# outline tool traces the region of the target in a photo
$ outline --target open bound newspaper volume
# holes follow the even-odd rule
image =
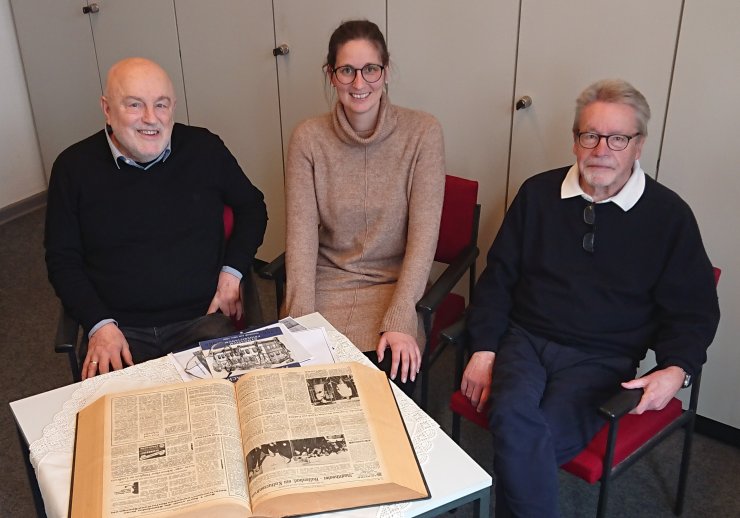
[[[225,380],[201,380],[103,396],[78,413],[70,510],[71,518],[110,516],[133,517],[259,516],[282,517],[428,498],[429,492],[385,373],[357,363],[336,364],[285,369],[256,370],[245,373],[235,384]]]

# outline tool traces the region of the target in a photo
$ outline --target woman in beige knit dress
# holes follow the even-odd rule
[[[420,367],[424,333],[415,305],[424,293],[436,246],[445,182],[443,131],[434,116],[392,105],[384,89],[388,79],[389,54],[382,34],[375,24],[365,20],[344,22],[331,36],[325,71],[338,100],[329,114],[302,122],[293,132],[288,153],[286,184],[287,228],[286,264],[287,278],[286,312],[294,317],[318,311],[372,360],[377,361],[394,381],[399,376],[403,390],[410,394]]]

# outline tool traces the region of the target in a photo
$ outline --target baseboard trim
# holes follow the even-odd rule
[[[695,424],[695,431],[703,435],[717,440],[731,446],[740,447],[740,429],[738,429],[720,422],[698,415]]]
[[[6,223],[40,208],[46,205],[47,192],[45,190],[39,193],[0,209],[0,225]]]

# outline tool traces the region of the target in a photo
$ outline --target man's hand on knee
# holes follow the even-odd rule
[[[675,395],[683,384],[685,373],[680,367],[674,366],[670,366],[639,378],[627,382],[621,383],[624,388],[631,389],[642,388],[644,393],[638,405],[630,413],[637,414],[641,414],[648,410],[662,410]]]
[[[126,366],[133,365],[133,360],[126,339],[115,323],[110,323],[101,327],[90,337],[86,356],[82,366],[82,379],[88,378],[114,370],[118,370]]]
[[[221,272],[219,276],[217,290],[207,311],[208,314],[216,312],[220,309],[222,313],[230,317],[235,317],[238,321],[242,316],[242,307],[240,295],[240,279],[233,275],[227,272]]]
[[[463,375],[461,386],[461,391],[469,400],[478,412],[483,412],[490,393],[492,378],[492,371],[495,359],[495,353],[488,351],[478,351],[472,355],[467,365]]]

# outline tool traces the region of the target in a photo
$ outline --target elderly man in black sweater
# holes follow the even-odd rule
[[[234,331],[229,316],[241,316],[240,276],[247,273],[265,232],[267,215],[262,193],[252,185],[222,141],[208,130],[174,123],[175,95],[171,80],[159,65],[143,58],[129,58],[115,64],[110,70],[101,104],[107,127],[62,152],[53,165],[48,194],[45,245],[49,279],[67,311],[80,320],[90,339],[82,369],[82,379],[163,355],[172,350],[206,338],[214,338]],[[233,208],[234,224],[231,239],[225,243],[223,213],[225,204]]]
[[[644,174],[638,161],[646,135],[650,109],[641,93],[622,80],[607,80],[590,85],[578,98],[573,129],[576,164],[533,176],[522,185],[488,254],[487,265],[478,282],[467,320],[473,353],[464,373],[461,390],[480,411],[491,398],[490,428],[494,439],[494,471],[496,475],[496,517],[558,517],[557,468],[579,454],[603,424],[596,407],[620,386],[645,389],[635,413],[662,408],[706,361],[706,350],[713,339],[720,315],[711,265],[690,207],[676,194]],[[649,347],[655,350],[659,370],[635,380],[636,367]]]

